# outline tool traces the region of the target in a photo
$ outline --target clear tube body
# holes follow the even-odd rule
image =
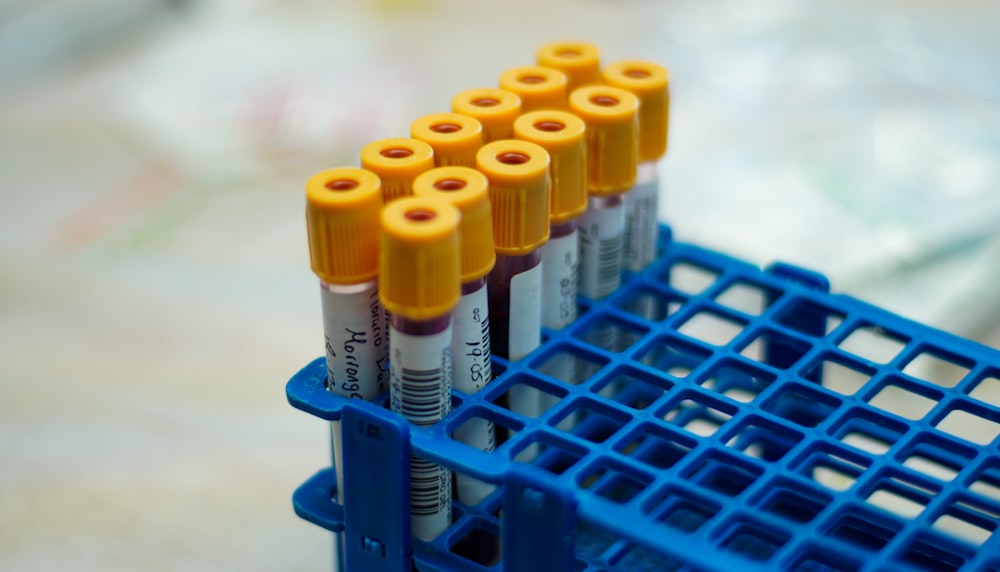
[[[461,297],[458,305],[452,314],[453,328],[452,344],[453,366],[453,388],[467,394],[476,393],[492,380],[490,340],[490,326],[486,277],[462,284]],[[492,452],[496,444],[494,425],[483,418],[473,418],[454,431],[453,438],[483,451]],[[463,474],[456,474],[456,498],[466,504],[475,505],[493,491],[493,486]]]
[[[625,196],[626,212],[624,248],[624,268],[632,272],[639,272],[656,260],[658,233],[658,215],[660,188],[658,173],[658,163],[654,161],[646,161],[638,165],[636,184]]]
[[[541,314],[542,264],[540,251],[536,250],[525,255],[513,256],[497,254],[495,265],[488,278],[490,333],[493,353],[513,361],[520,360],[541,344]],[[537,393],[529,390],[522,385],[517,385],[509,394],[508,408],[529,417],[537,417],[540,413],[540,403]]]
[[[429,320],[414,320],[395,314],[391,316],[390,333],[390,403],[392,411],[401,415],[414,425],[424,427],[435,424],[450,412],[452,381],[452,331],[450,314]],[[411,514],[413,534],[422,540],[431,541],[448,527],[451,517],[451,470],[412,454],[410,460],[411,484]]]
[[[489,314],[492,352],[501,357],[515,361],[523,358],[540,344],[541,296],[541,254],[539,249],[525,255],[510,256],[497,254],[495,265],[488,278]]]
[[[624,232],[625,214],[623,193],[612,195],[591,195],[588,199],[588,208],[579,220],[580,266],[580,293],[592,299],[604,298],[618,289],[621,283],[622,251]]]

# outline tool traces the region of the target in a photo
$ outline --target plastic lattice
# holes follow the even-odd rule
[[[715,252],[673,241],[664,227],[659,260],[642,273],[628,276],[619,292],[600,302],[581,300],[581,318],[562,332],[544,331],[544,344],[520,363],[494,359],[496,379],[477,395],[453,394],[453,413],[430,430],[411,428],[379,403],[348,401],[324,390],[322,358],[307,366],[287,383],[288,400],[296,407],[326,419],[344,419],[346,488],[356,492],[340,506],[330,501],[336,483],[332,468],[321,471],[294,494],[298,514],[333,531],[345,530],[346,561],[359,570],[409,570],[411,559],[420,570],[554,572],[781,569],[799,571],[920,570],[1000,570],[1000,457],[996,451],[1000,425],[1000,352],[907,320],[847,296],[829,293],[825,277],[781,263],[764,270]],[[455,503],[453,525],[430,544],[409,535],[407,455],[410,451],[499,487],[476,507]],[[476,416],[493,422],[504,439],[492,453],[481,452],[449,438],[456,428]],[[550,406],[536,419],[504,407],[506,393],[519,384],[536,390]]]

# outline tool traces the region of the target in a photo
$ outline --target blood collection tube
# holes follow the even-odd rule
[[[483,143],[482,126],[479,121],[472,117],[456,113],[436,113],[419,118],[411,124],[411,137],[430,144],[434,152],[434,163],[436,167],[456,166],[474,168],[476,153]]]
[[[595,299],[603,298],[616,290],[621,284],[622,246],[624,231],[624,194],[633,186],[636,179],[638,146],[638,124],[637,115],[639,100],[630,92],[610,86],[590,86],[577,89],[570,96],[570,109],[586,123],[588,187],[588,208],[580,220],[580,292],[585,296]]]
[[[456,208],[439,200],[411,197],[397,200],[386,206],[381,215],[381,301],[391,313],[390,342],[390,408],[416,426],[425,427],[436,423],[449,413],[452,382],[452,337],[451,314],[460,297],[458,228],[460,216]],[[423,540],[432,540],[450,525],[451,499],[451,471],[426,459],[410,455],[412,534]]]
[[[370,171],[354,168],[338,168],[317,173],[306,184],[307,205],[306,215],[312,271],[319,277],[325,340],[328,389],[345,397],[372,400],[386,389],[388,378],[387,365],[388,347],[383,310],[378,295],[379,216],[382,206],[379,178]],[[343,501],[343,466],[340,422],[331,423],[331,443],[338,480],[338,500]]]
[[[580,87],[601,83],[599,50],[591,44],[580,42],[558,42],[545,45],[536,51],[536,61],[538,65],[558,70],[567,75],[568,81],[567,89],[569,93]]]
[[[542,248],[542,326],[559,331],[574,321],[577,315],[576,303],[579,259],[578,218],[586,212],[588,198],[587,187],[585,123],[575,115],[564,111],[548,110],[526,113],[517,119],[514,126],[516,138],[538,144],[550,155],[550,238]]]
[[[361,166],[377,174],[382,182],[383,203],[388,204],[396,199],[412,195],[412,182],[417,175],[434,167],[434,152],[429,144],[415,139],[401,138],[390,138],[372,142],[362,148],[361,155]]]
[[[627,270],[638,272],[653,262],[657,255],[659,197],[661,184],[658,178],[658,162],[666,154],[669,116],[669,78],[667,70],[653,62],[629,60],[615,63],[605,67],[601,72],[606,84],[628,90],[639,98],[639,140],[637,177],[635,186],[626,194],[626,229],[624,249],[624,265]]]
[[[461,92],[452,98],[451,107],[453,112],[473,117],[480,122],[483,128],[483,143],[488,143],[499,140],[509,139],[513,137],[513,122],[521,113],[521,102],[520,97],[510,91],[494,88],[477,88]]]
[[[537,110],[555,109],[560,110],[567,108],[567,87],[568,79],[564,73],[555,69],[538,66],[523,66],[507,70],[500,75],[498,84],[500,88],[517,94],[521,100],[521,112],[525,113]]]
[[[494,266],[496,256],[493,244],[493,229],[488,192],[489,184],[486,176],[476,170],[464,167],[441,167],[421,174],[414,182],[415,197],[441,200],[454,205],[462,213],[459,228],[461,285],[461,299],[452,314],[453,328],[452,345],[453,387],[467,394],[472,394],[482,389],[492,378],[488,305],[486,277]],[[496,443],[493,424],[484,419],[476,418],[465,423],[454,432],[454,439],[484,451],[493,451]],[[476,505],[493,490],[493,486],[460,473],[455,480],[457,498],[465,504]]]
[[[549,238],[549,155],[543,148],[531,142],[515,140],[501,140],[483,146],[477,154],[477,168],[489,179],[489,196],[492,208],[494,246],[497,254],[496,263],[488,278],[489,314],[493,354],[515,361],[523,358],[541,343],[541,286],[542,270],[540,249]],[[520,391],[518,386],[511,393],[509,407],[527,416],[538,416],[540,404],[535,392]]]

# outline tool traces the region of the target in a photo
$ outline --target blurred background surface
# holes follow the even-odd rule
[[[538,45],[565,38],[599,45],[605,62],[635,57],[661,62],[671,70],[673,96],[670,151],[660,170],[666,188],[660,214],[680,238],[763,264],[779,259],[826,272],[835,287],[916,320],[1000,346],[1000,74],[1000,5],[989,0],[887,2],[763,0],[472,2],[441,0],[320,1],[314,0],[0,0],[0,374],[0,568],[7,570],[257,570],[330,569],[329,536],[292,515],[290,492],[329,459],[323,424],[291,409],[283,399],[284,380],[322,351],[317,283],[308,266],[302,185],[318,169],[355,164],[363,143],[405,133],[418,115],[445,110],[452,95],[465,88],[494,85],[501,70],[530,62]]]

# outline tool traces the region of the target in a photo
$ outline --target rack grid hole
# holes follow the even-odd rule
[[[600,396],[614,401],[636,410],[644,410],[650,406],[674,386],[671,382],[661,378],[656,378],[634,370],[627,369],[617,371],[614,375],[608,376],[596,383],[592,388]]]
[[[742,332],[747,324],[711,311],[702,311],[687,320],[678,328],[679,332],[694,339],[699,340],[708,344],[721,347],[726,345]]]
[[[609,317],[601,316],[596,322],[579,336],[582,341],[605,350],[616,353],[625,351],[644,336],[648,330],[613,319]]]
[[[951,358],[945,357],[944,352],[929,350],[921,353],[907,363],[902,370],[905,374],[945,387],[954,387],[969,373],[972,363],[959,363],[958,358]]]
[[[500,544],[500,537],[482,524],[477,524],[450,547],[451,552],[479,565],[490,567],[499,563],[501,559]]]
[[[867,550],[878,551],[888,545],[902,528],[902,524],[897,520],[883,517],[864,510],[851,509],[851,511],[837,518],[831,526],[828,533],[830,536]]]
[[[557,476],[562,474],[574,467],[586,454],[585,450],[574,445],[559,442],[546,434],[542,434],[546,440],[538,440],[525,445],[512,459],[516,462],[529,463]]]
[[[663,416],[664,420],[679,426],[696,435],[707,437],[714,434],[733,416],[721,410],[698,402],[692,399],[685,399]]]
[[[626,441],[625,445],[620,449],[622,453],[658,469],[667,469],[672,467],[689,453],[696,445],[696,441],[679,435],[672,435],[653,424],[643,424],[637,431],[634,438]]]
[[[931,525],[936,529],[977,546],[984,544],[988,540],[997,527],[996,521],[980,513],[974,522],[962,517],[949,514],[942,515]],[[962,512],[968,512],[968,508]]]
[[[876,489],[869,494],[866,500],[867,503],[907,519],[913,519],[921,514],[935,494],[940,491],[934,490],[929,490],[917,484],[908,482],[898,478],[890,478],[882,481]]]
[[[897,356],[907,343],[906,339],[878,326],[863,326],[853,330],[839,345],[841,349],[860,357],[876,363],[887,364]]]
[[[652,483],[652,477],[617,465],[606,459],[601,459],[599,465],[583,475],[579,482],[581,488],[592,491],[599,496],[616,503],[621,504],[628,503]]]
[[[875,371],[858,364],[854,364],[844,360],[829,358],[822,360],[805,373],[804,377],[812,381],[821,382],[822,386],[841,394],[849,396],[858,392],[872,377]]]
[[[763,470],[752,464],[746,463],[735,457],[714,452],[686,476],[690,481],[716,492],[733,497],[740,495],[757,479],[763,474]]]
[[[734,361],[725,361],[711,370],[699,380],[702,387],[715,391],[741,403],[748,403],[753,401],[776,379],[770,372],[745,364]]]
[[[654,341],[652,345],[639,357],[641,363],[666,373],[676,378],[685,378],[699,365],[711,357],[711,351],[692,344],[666,337]]]
[[[903,462],[904,466],[942,481],[947,482],[954,480],[960,469],[931,459],[919,454],[914,454],[907,457]]]
[[[534,366],[534,370],[571,385],[576,385],[590,378],[606,364],[608,360],[595,356],[587,355],[571,351],[564,350],[554,352],[546,357],[543,361]]]
[[[920,420],[937,404],[936,400],[896,384],[888,384],[869,400],[870,405],[911,420]]]
[[[986,403],[993,404],[1000,404],[1000,378],[993,376],[986,376],[981,379],[970,392],[970,396]]]
[[[787,383],[761,406],[764,410],[801,426],[809,428],[817,426],[829,418],[840,405],[842,401],[823,393],[796,383]]]
[[[789,537],[787,533],[759,524],[751,522],[744,522],[737,525],[723,541],[721,545],[724,549],[742,554],[754,560],[767,561],[788,541]]]
[[[954,409],[936,424],[937,429],[974,443],[986,445],[992,442],[1000,433],[1000,423],[961,409]]]
[[[709,268],[693,263],[684,261],[675,263],[669,269],[665,280],[674,289],[692,295],[700,294],[711,286],[719,276],[718,272]]]
[[[924,570],[936,572],[956,572],[966,563],[966,557],[942,546],[941,540],[926,538],[928,534],[922,539],[917,539],[902,556],[902,561],[914,567]]]
[[[751,316],[760,316],[768,304],[781,293],[777,290],[744,281],[737,281],[721,292],[715,299],[716,303],[738,311]]]

